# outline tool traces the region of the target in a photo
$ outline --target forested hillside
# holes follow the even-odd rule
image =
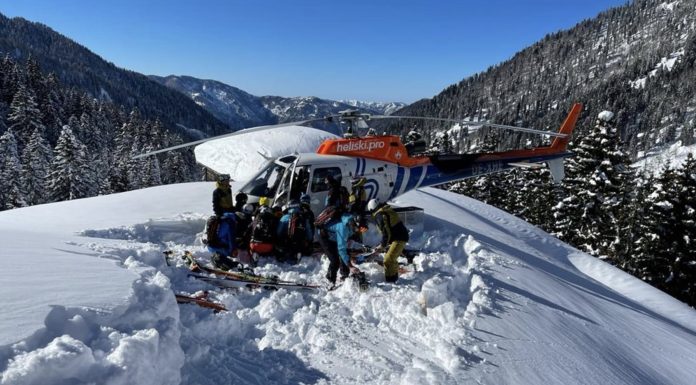
[[[137,108],[143,116],[149,119],[159,119],[168,129],[177,131],[186,137],[199,137],[220,134],[228,131],[228,127],[185,96],[158,83],[139,73],[119,68],[103,59],[86,48],[42,24],[31,22],[21,18],[8,18],[0,14],[0,56],[8,57],[18,62],[24,62],[31,57],[47,73],[54,73],[56,78],[67,87],[74,87],[99,100],[109,101],[128,109]]]
[[[654,0],[638,0],[627,5],[609,10],[568,30],[549,35],[508,60],[450,86],[431,99],[424,99],[398,111],[395,115],[410,115],[467,118],[553,130],[557,128],[573,102],[582,102],[586,109],[578,125],[577,138],[590,131],[595,117],[603,110],[613,111],[624,150],[633,158],[650,149],[679,140],[686,145],[694,143],[694,118],[696,106],[696,16],[696,0],[681,0],[668,3]],[[435,139],[435,133],[446,127],[430,123],[422,128],[430,139]],[[501,141],[501,145],[520,145],[525,139],[507,139]],[[457,142],[457,149],[463,150],[470,144],[465,139]]]
[[[0,63],[0,210],[124,191],[167,183],[184,182],[197,178],[199,173],[190,151],[174,151],[160,160],[156,156],[138,160],[130,159],[135,155],[157,148],[182,142],[182,138],[166,129],[161,121],[145,119],[138,109],[127,110],[113,103],[96,99],[82,91],[62,85],[55,74],[44,74],[37,62],[32,59],[18,63],[6,56]]]
[[[682,0],[669,3],[647,0],[641,0],[607,11],[568,30],[550,35],[506,61],[449,87],[432,99],[424,99],[395,113],[399,115],[458,117],[553,130],[557,129],[573,102],[582,102],[585,106],[569,148],[576,155],[566,160],[566,177],[562,185],[554,186],[546,172],[521,170],[469,180],[445,187],[497,206],[547,230],[566,242],[618,266],[693,306],[696,302],[696,221],[696,163],[692,157],[676,169],[667,165],[657,169],[631,167],[632,163],[641,156],[674,143],[684,146],[695,143],[696,77],[696,0]],[[431,141],[431,151],[481,151],[538,145],[543,141],[539,138],[487,129],[470,134],[466,130],[429,124],[419,127]],[[405,131],[412,129],[414,124],[403,123],[390,129]]]

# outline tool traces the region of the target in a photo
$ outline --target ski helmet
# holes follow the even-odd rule
[[[245,214],[249,214],[249,215],[253,214],[254,210],[254,205],[249,203],[248,203],[243,206],[243,210],[242,210]]]
[[[378,199],[376,198],[374,198],[370,200],[367,205],[367,210],[370,212],[374,212],[378,207],[380,203]]]
[[[300,202],[303,204],[310,204],[311,200],[310,196],[308,194],[304,193],[303,193],[300,198]]]

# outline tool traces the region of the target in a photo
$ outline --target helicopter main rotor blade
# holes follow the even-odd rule
[[[439,121],[451,122],[466,126],[486,126],[496,128],[507,129],[507,130],[523,132],[564,138],[568,135],[555,132],[547,131],[528,128],[515,126],[503,125],[486,122],[470,122],[458,119],[445,118],[410,116],[403,116],[391,115],[387,116],[383,115],[371,116],[371,119],[412,119],[416,120]]]
[[[225,134],[190,142],[185,143],[161,149],[133,156],[132,159],[138,159],[174,150],[197,145],[208,141],[254,132],[262,131],[275,128],[296,125],[301,125],[314,122],[326,120],[326,116],[321,118],[318,118],[301,121],[290,122],[272,125],[268,125],[239,130],[231,133]]]

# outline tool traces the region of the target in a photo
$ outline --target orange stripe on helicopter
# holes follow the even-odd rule
[[[406,167],[411,167],[431,164],[430,158],[425,155],[410,157],[399,136],[386,135],[359,138],[337,139],[328,139],[323,142],[316,151],[317,154],[332,155],[341,155],[355,157],[360,157],[390,162]],[[582,108],[582,104],[576,102],[561,127],[559,133],[568,135],[564,138],[556,137],[550,146],[523,150],[513,150],[489,154],[481,154],[475,161],[496,160],[510,158],[539,156],[559,153],[565,151]]]
[[[332,155],[340,155],[366,158],[385,161],[408,167],[429,164],[431,160],[426,156],[422,156],[410,157],[405,147],[398,136],[388,135],[384,136],[375,136],[359,138],[339,139],[328,139],[323,142],[316,151],[317,154]]]

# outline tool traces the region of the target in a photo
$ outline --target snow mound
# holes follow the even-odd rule
[[[184,355],[179,343],[180,332],[178,311],[167,278],[156,270],[144,268],[142,264],[130,258],[124,265],[131,269],[138,270],[142,278],[134,282],[128,304],[108,312],[86,308],[69,308],[54,306],[44,321],[45,327],[28,338],[13,345],[4,352],[1,366],[4,370],[0,378],[1,384],[43,384],[74,383],[78,378],[80,383],[127,384],[143,383],[146,378],[150,384],[171,384],[180,382],[180,369],[184,361]]]

